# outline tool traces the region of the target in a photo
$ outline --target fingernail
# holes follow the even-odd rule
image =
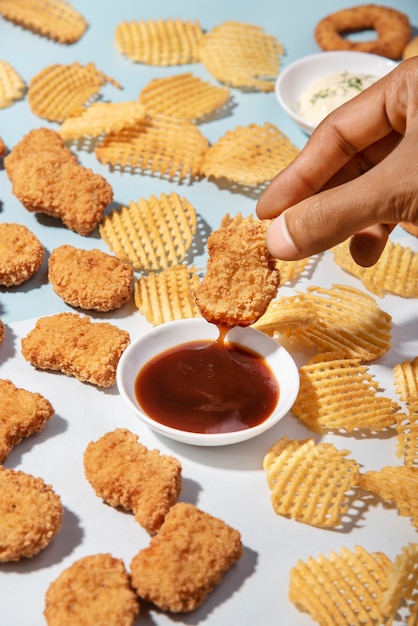
[[[268,248],[270,252],[274,257],[285,260],[292,260],[296,258],[299,252],[287,228],[285,216],[285,211],[272,222],[268,229],[266,239]]]

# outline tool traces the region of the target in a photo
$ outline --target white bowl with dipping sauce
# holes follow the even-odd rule
[[[155,358],[191,342],[207,342],[210,346],[219,336],[219,329],[201,318],[173,321],[157,326],[131,343],[124,352],[119,362],[117,370],[117,384],[120,395],[137,417],[154,431],[174,440],[197,446],[220,446],[237,443],[254,437],[268,430],[287,414],[296,399],[299,389],[299,374],[297,366],[290,354],[278,342],[262,332],[252,328],[237,327],[228,331],[225,341],[227,345],[231,344],[251,353],[253,358],[258,355],[262,366],[268,370],[270,376],[269,383],[273,380],[274,391],[278,391],[278,398],[271,398],[272,405],[269,414],[259,423],[250,427],[244,427],[239,421],[236,429],[233,420],[230,432],[220,432],[216,429],[223,428],[223,418],[214,432],[193,432],[193,426],[183,424],[178,428],[170,417],[166,424],[153,418],[154,412],[146,409],[140,404],[137,394],[138,374],[145,391],[168,399],[170,386],[176,396],[179,388],[194,387],[189,381],[193,377],[194,386],[201,386],[195,377],[201,366],[193,368],[193,374],[184,374],[186,383],[182,385],[169,374],[176,366],[180,371],[184,364],[180,366],[177,361],[167,369],[167,383],[162,375],[158,377],[156,389],[153,382],[149,387],[142,369]],[[204,359],[201,363],[202,376],[207,377],[212,367],[209,356],[204,349],[199,351],[199,359]],[[210,404],[209,416],[217,415]],[[224,411],[225,405],[223,401],[219,404]],[[232,372],[236,364],[231,364]],[[169,413],[164,413],[164,421]]]
[[[335,75],[345,73],[352,75],[360,75],[373,76],[377,79],[388,73],[397,66],[397,62],[375,54],[352,51],[327,51],[304,57],[287,66],[278,76],[275,86],[275,94],[280,105],[290,118],[309,136],[319,122],[307,119],[300,113],[300,99],[307,96],[308,91],[312,89],[317,82],[329,77],[335,87]],[[341,104],[341,99],[332,103],[329,98],[325,105],[326,97],[321,102],[327,108]],[[359,93],[359,89],[348,89],[351,98]],[[318,107],[321,99],[317,98],[314,106]],[[321,89],[324,96],[323,88],[315,90],[317,94]]]

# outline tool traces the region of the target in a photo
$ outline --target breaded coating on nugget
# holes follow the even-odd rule
[[[140,598],[151,602],[163,610],[175,613],[192,611],[201,604],[222,578],[225,573],[242,555],[242,545],[240,533],[221,520],[208,514],[188,503],[178,503],[170,509],[160,530],[151,540],[150,545],[134,556],[131,563],[132,583]]]
[[[196,291],[196,303],[203,317],[208,321],[221,326],[245,326],[253,324],[263,315],[272,299],[276,296],[280,281],[280,275],[275,266],[275,260],[270,254],[266,245],[267,222],[261,221],[236,227],[221,228],[213,232],[208,239],[208,250],[209,256],[205,275]]]
[[[54,153],[42,153],[23,158],[13,168],[12,190],[14,194],[29,212],[40,212],[60,219],[71,230],[81,235],[87,235],[92,232],[99,222],[106,207],[113,201],[113,190],[110,184],[99,174],[70,160],[56,159]]]
[[[116,257],[96,249],[88,250],[79,249],[69,245],[62,245],[52,251],[48,261],[48,274],[49,280],[54,290],[68,305],[88,309],[105,312],[119,308],[132,297],[132,286],[134,278],[134,274],[132,266]]]
[[[83,557],[76,561],[61,573],[50,585],[46,592],[44,615],[49,626],[133,626],[140,609],[137,597],[130,584],[130,577],[125,568],[123,561],[107,553]]]
[[[16,144],[4,160],[5,169],[10,181],[13,181],[15,169],[23,158],[30,157],[33,161],[40,153],[52,153],[50,158],[57,160],[69,160],[78,163],[77,158],[65,145],[63,140],[57,131],[42,127],[30,131]]]
[[[130,341],[129,333],[109,323],[101,322],[92,322],[88,316],[83,316],[73,313],[61,313],[37,319],[34,329],[21,339],[22,354],[24,358],[37,368],[61,372],[74,377],[83,382],[87,382],[102,387],[108,387],[116,383],[116,371],[119,360]]]
[[[157,532],[170,508],[177,502],[182,486],[182,464],[172,456],[163,455],[157,450],[150,450],[140,443],[137,436],[125,429],[118,429],[108,433],[95,442],[91,442],[87,447],[84,456],[84,466],[86,478],[92,486],[97,496],[101,497],[106,503],[114,507],[120,507],[133,512],[137,521],[152,535]]]
[[[63,508],[60,497],[53,490],[51,486],[46,484],[42,479],[18,470],[6,469],[0,465],[0,562],[16,561],[24,557],[32,557],[48,546],[61,528],[63,515]]]
[[[51,404],[45,397],[38,393],[25,390],[17,387],[9,380],[0,379],[0,463],[3,463],[15,445],[17,445],[22,439],[42,430],[49,419],[54,415],[55,411]]]
[[[45,254],[45,249],[39,240],[26,226],[15,223],[0,223],[0,284],[7,287],[19,285],[31,278],[40,268],[43,262]]]

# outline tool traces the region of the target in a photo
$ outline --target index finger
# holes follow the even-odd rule
[[[394,128],[387,113],[387,102],[390,83],[388,74],[366,90],[350,101],[333,112],[317,127],[305,146],[291,164],[276,176],[259,199],[257,206],[257,213],[260,218],[270,218],[279,215],[282,211],[316,193],[345,165],[358,153],[387,135]]]

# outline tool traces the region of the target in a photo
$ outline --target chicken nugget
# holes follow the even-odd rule
[[[12,192],[29,212],[43,213],[59,219],[71,230],[81,235],[87,235],[92,232],[99,222],[105,209],[111,202],[113,198],[113,190],[110,184],[99,174],[68,159],[57,159],[54,152],[40,152],[31,157],[22,158],[13,168]]]
[[[137,597],[130,584],[130,577],[125,568],[123,561],[107,553],[83,557],[76,561],[61,573],[50,585],[46,592],[44,614],[48,626],[87,626],[93,624],[97,626],[132,626],[139,612],[139,605]]]
[[[131,298],[134,275],[132,266],[116,257],[96,249],[88,250],[79,249],[69,245],[63,245],[53,250],[48,261],[48,274],[49,280],[54,290],[68,305],[81,308],[105,312],[119,308]]]
[[[19,285],[31,278],[41,267],[44,259],[45,253],[44,247],[39,240],[26,226],[15,223],[0,223],[0,284],[7,287]]]
[[[44,317],[38,319],[35,326],[21,341],[21,351],[24,358],[37,368],[61,372],[69,376],[73,376],[82,382],[86,382],[102,387],[108,387],[116,383],[116,370],[120,357],[130,341],[129,333],[109,323],[101,322],[91,322],[89,317],[67,312]]]
[[[209,257],[205,275],[195,293],[197,305],[204,319],[220,326],[245,326],[253,324],[261,317],[276,294],[280,283],[280,274],[275,265],[275,260],[270,254],[266,245],[267,222],[262,221],[235,227],[218,229],[208,237],[208,249]]]
[[[50,402],[40,394],[35,392],[31,392],[17,387],[9,380],[0,379],[0,463],[3,463],[15,445],[17,445],[22,439],[42,430],[47,422],[54,414],[54,410]]]
[[[57,132],[51,129],[42,127],[30,131],[15,145],[9,154],[5,157],[4,162],[5,170],[11,182],[13,179],[15,168],[23,158],[29,157],[34,161],[40,153],[52,153],[55,160],[70,160],[77,164],[77,158],[65,145],[63,140]]]
[[[53,490],[51,486],[46,484],[42,479],[18,470],[8,469],[0,466],[0,562],[16,561],[24,557],[30,558],[48,546],[61,528],[63,515],[63,508],[60,497]]]
[[[151,534],[157,532],[170,508],[177,502],[182,486],[182,468],[180,462],[172,456],[163,455],[157,450],[150,450],[137,441],[138,437],[125,429],[118,429],[108,433],[95,442],[91,442],[87,447],[84,456],[84,466],[86,478],[92,486],[97,496],[101,497],[106,503],[114,507],[120,507],[133,512],[137,521]]]
[[[170,509],[160,530],[151,540],[150,545],[134,556],[131,563],[132,583],[140,598],[151,602],[160,608],[174,613],[191,611],[198,607],[221,580],[224,574],[242,556],[242,545],[240,533],[221,520],[206,513],[189,503],[178,503]]]

